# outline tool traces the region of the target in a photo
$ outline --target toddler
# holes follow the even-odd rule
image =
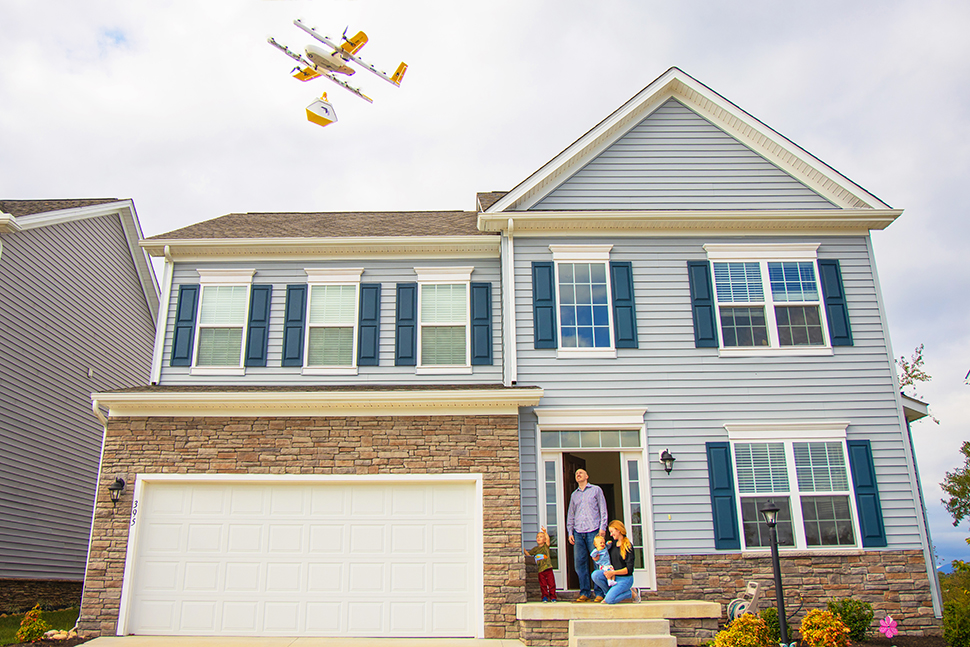
[[[556,602],[556,589],[550,550],[550,540],[544,528],[536,536],[536,546],[530,550],[524,550],[526,555],[534,557],[536,561],[538,569],[538,577],[542,598],[542,602]]]
[[[594,539],[594,545],[595,549],[589,555],[594,561],[599,569],[603,571],[609,571],[613,570],[609,552],[606,547],[606,543],[604,537],[597,535]],[[608,579],[609,587],[616,584],[615,579]]]

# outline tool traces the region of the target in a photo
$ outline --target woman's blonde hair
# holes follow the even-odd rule
[[[632,542],[627,537],[626,529],[623,523],[619,520],[610,521],[609,527],[617,530],[621,535],[621,539],[617,542],[620,549],[621,557],[626,558],[628,552],[633,549]]]

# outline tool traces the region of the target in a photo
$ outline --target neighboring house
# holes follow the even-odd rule
[[[109,411],[96,521],[81,620],[83,633],[518,637],[529,644],[565,644],[565,620],[533,621],[521,551],[544,525],[555,539],[557,583],[573,589],[563,535],[565,507],[575,469],[584,465],[639,549],[636,581],[646,600],[704,600],[724,605],[752,578],[771,586],[766,530],[757,510],[769,499],[780,507],[784,582],[812,608],[833,597],[860,597],[901,621],[909,632],[938,631],[940,610],[929,544],[869,237],[901,214],[680,70],[671,69],[512,191],[479,195],[476,212],[232,214],[142,241],[149,254],[166,259],[151,385],[93,395]],[[715,617],[679,627],[682,643],[696,643]],[[106,486],[120,476],[130,485],[113,509]],[[677,459],[669,474],[656,458],[664,449]]]
[[[28,608],[38,602],[76,605],[80,599],[89,542],[103,428],[92,414],[90,392],[143,384],[150,374],[150,356],[158,307],[158,291],[149,259],[138,244],[142,234],[131,200],[100,199],[96,200],[0,200],[0,611]]]

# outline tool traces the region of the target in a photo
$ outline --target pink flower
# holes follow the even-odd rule
[[[888,638],[891,638],[899,633],[897,626],[897,622],[887,615],[880,622],[880,626],[879,630]]]

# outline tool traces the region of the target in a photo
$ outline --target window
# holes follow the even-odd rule
[[[255,273],[253,269],[212,271],[199,269],[201,292],[198,317],[198,327],[193,367],[193,373],[244,373],[243,360],[244,342],[248,317],[252,278]]]
[[[307,268],[309,298],[307,317],[305,364],[304,374],[356,374],[356,360],[358,311],[360,280],[363,268]]]
[[[713,266],[713,284],[721,349],[728,351],[784,350],[801,354],[831,353],[815,259],[816,244],[804,245],[704,245]]]
[[[437,372],[453,372],[457,369],[471,371],[469,350],[470,346],[469,331],[469,298],[471,267],[454,268],[415,268],[418,278],[419,289],[418,300],[418,372],[430,373]]]
[[[845,442],[840,439],[809,438],[794,440],[763,440],[737,441],[732,443],[738,496],[740,501],[742,534],[745,549],[769,547],[768,530],[759,509],[770,499],[780,510],[776,528],[779,545],[800,548],[833,548],[858,546],[857,530]]]
[[[611,292],[609,280],[609,255],[612,245],[551,245],[555,266],[559,326],[558,355],[563,356],[574,355],[616,357],[612,331],[612,315]]]

